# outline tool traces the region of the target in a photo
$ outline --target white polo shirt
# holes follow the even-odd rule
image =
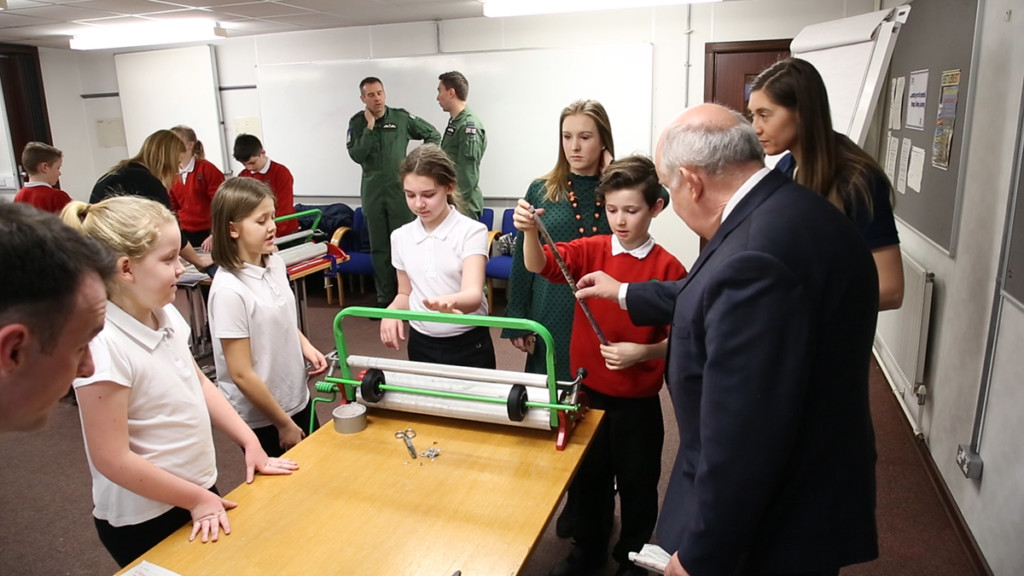
[[[487,255],[487,230],[485,225],[452,209],[444,220],[430,233],[426,232],[419,218],[393,231],[391,236],[392,262],[395,269],[405,271],[411,282],[410,311],[430,311],[423,304],[424,299],[461,291],[463,261],[471,255]],[[434,337],[449,337],[468,332],[473,326],[415,321],[410,323],[412,327],[422,334]],[[472,314],[487,315],[488,311],[486,299],[482,299],[481,304]]]
[[[104,330],[89,344],[96,370],[91,377],[76,379],[73,384],[76,389],[103,381],[109,381],[131,389],[127,416],[129,449],[158,467],[204,488],[212,487],[217,478],[216,460],[209,413],[188,345],[190,331],[186,321],[171,303],[156,312],[159,328],[154,331],[108,300]],[[97,471],[85,445],[93,482],[94,516],[116,526],[134,525],[154,518],[171,509],[171,505],[142,497],[116,484]]]
[[[213,280],[209,296],[209,319],[214,348],[218,387],[247,424],[254,429],[273,425],[258,409],[253,406],[231,379],[221,343],[221,338],[249,338],[253,370],[264,381],[280,407],[290,416],[302,410],[310,399],[305,364],[299,340],[294,297],[288,281],[286,268],[280,256],[275,254],[268,256],[266,268],[247,264],[237,270],[220,269]]]

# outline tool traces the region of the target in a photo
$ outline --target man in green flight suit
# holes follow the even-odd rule
[[[405,157],[409,140],[420,140],[435,144],[440,142],[440,134],[430,123],[400,108],[390,108],[385,105],[386,96],[381,79],[369,76],[360,82],[360,98],[366,107],[350,119],[347,138],[347,148],[350,157],[362,167],[362,176],[360,194],[364,217],[368,228],[378,305],[386,307],[393,301],[397,292],[396,273],[391,261],[390,235],[396,229],[413,220],[414,216],[407,206],[398,173],[399,165]]]
[[[456,165],[458,189],[466,216],[479,220],[483,210],[483,199],[479,184],[479,166],[487,144],[484,126],[477,116],[467,106],[469,84],[465,76],[456,70],[439,75],[439,79],[437,100],[444,111],[451,115],[442,139],[441,148]]]

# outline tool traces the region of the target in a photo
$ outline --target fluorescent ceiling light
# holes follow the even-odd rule
[[[718,2],[723,0],[479,0],[483,5],[483,12],[485,17],[498,17],[590,11],[644,7],[654,7],[697,3]]]
[[[227,31],[216,23],[209,20],[198,20],[182,19],[107,26],[99,26],[76,33],[69,43],[71,49],[84,50],[131,47],[205,41],[227,36]]]

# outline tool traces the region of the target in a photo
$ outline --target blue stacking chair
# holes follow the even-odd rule
[[[493,280],[497,279],[508,282],[512,265],[512,255],[498,254],[500,255],[491,255],[486,266],[485,274],[489,311],[493,311]],[[514,208],[509,208],[504,211],[500,231],[493,231],[490,235],[488,249],[488,254],[492,254],[494,239],[499,236],[510,233],[515,234],[516,230],[513,223]]]
[[[342,274],[360,276],[360,287],[365,290],[363,282],[365,276],[373,276],[374,272],[370,251],[368,233],[363,215],[362,207],[358,207],[354,210],[352,227],[342,227],[337,229],[331,239],[331,243],[339,247],[349,256],[349,260],[337,266],[337,273]],[[339,281],[339,305],[343,306],[343,296],[341,283]]]
[[[494,214],[494,210],[490,208],[484,208],[479,221],[485,225],[489,233],[493,230]]]

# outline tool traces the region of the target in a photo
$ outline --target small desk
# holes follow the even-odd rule
[[[240,504],[229,513],[233,533],[215,543],[187,542],[191,525],[182,528],[120,573],[145,560],[186,576],[217,574],[247,575],[288,574],[400,575],[448,576],[459,570],[468,576],[516,574],[544,530],[604,413],[593,410],[577,425],[564,452],[554,448],[555,432],[369,409],[367,429],[351,436],[338,434],[329,422],[286,454],[302,466],[293,476],[258,476],[252,485],[243,484],[225,497]],[[414,441],[418,453],[435,446],[442,452],[433,462],[423,457],[412,460],[394,431],[411,427],[418,433]]]

